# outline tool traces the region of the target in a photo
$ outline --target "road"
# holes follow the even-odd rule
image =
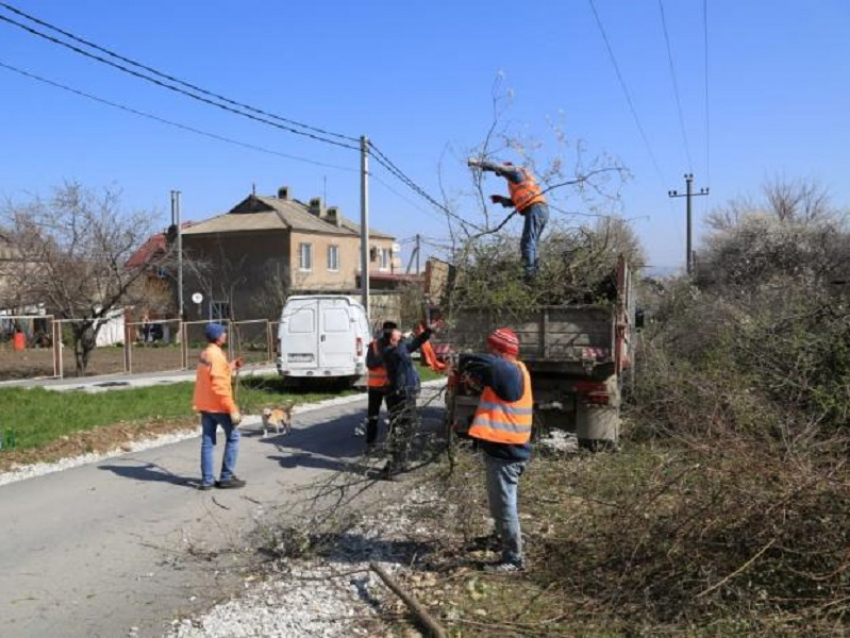
[[[306,498],[298,488],[340,469],[351,470],[345,462],[357,463],[364,440],[351,435],[354,427],[365,411],[365,397],[353,401],[294,415],[294,431],[288,436],[264,438],[250,422],[244,429],[236,473],[249,482],[245,489],[202,492],[194,489],[199,473],[199,438],[130,454],[0,487],[0,510],[3,519],[0,547],[0,635],[5,638],[161,636],[173,618],[198,611],[240,583],[223,567],[236,556],[226,551],[245,547],[246,537],[259,523],[297,512],[296,501]],[[393,484],[377,482],[372,496],[393,488]],[[216,451],[220,460],[222,443]]]

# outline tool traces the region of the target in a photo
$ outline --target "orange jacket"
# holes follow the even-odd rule
[[[530,439],[533,420],[533,400],[530,376],[526,367],[518,360],[516,364],[520,369],[523,376],[523,396],[516,402],[507,402],[499,398],[492,388],[486,386],[482,392],[472,425],[468,432],[471,437],[495,443],[518,445],[527,443]]]
[[[197,411],[215,413],[225,413],[229,414],[239,411],[234,401],[231,381],[232,371],[225,354],[217,344],[209,344],[207,348],[201,353],[196,370],[196,378],[193,401],[193,408]]]
[[[368,368],[367,382],[368,388],[385,388],[389,385],[389,381],[386,368],[385,366],[379,366],[377,367]],[[371,342],[370,346],[376,358],[379,356],[379,344],[377,338]]]
[[[425,362],[429,367],[432,370],[436,372],[443,372],[448,368],[447,364],[438,360],[433,347],[429,341],[425,341],[420,347],[420,350]],[[420,322],[416,327],[416,334],[419,335],[424,331],[425,327],[424,323]]]
[[[537,203],[545,203],[546,201],[541,189],[530,172],[525,169],[519,169],[523,176],[523,180],[518,183],[514,183],[508,180],[508,186],[511,199],[517,210],[521,213],[530,206]]]

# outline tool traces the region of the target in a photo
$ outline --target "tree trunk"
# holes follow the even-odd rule
[[[76,376],[84,376],[89,362],[91,352],[96,346],[96,331],[91,323],[87,322],[73,326],[74,346],[76,369]]]

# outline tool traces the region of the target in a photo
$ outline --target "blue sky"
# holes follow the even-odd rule
[[[683,173],[693,172],[695,188],[710,187],[711,196],[694,198],[696,244],[707,212],[740,195],[757,195],[768,178],[813,179],[829,190],[837,208],[850,209],[847,150],[850,146],[850,4],[845,0],[746,2],[727,0],[570,0],[539,2],[326,2],[299,3],[238,0],[117,2],[104,0],[17,0],[11,5],[44,21],[146,65],[232,99],[323,130],[356,138],[365,133],[406,175],[438,200],[445,192],[457,202],[459,214],[478,223],[482,214],[471,197],[465,154],[482,142],[493,120],[493,84],[512,99],[500,122],[507,132],[543,143],[534,158],[540,165],[562,152],[570,165],[579,139],[587,156],[614,155],[633,175],[621,189],[617,210],[632,221],[654,267],[684,266],[685,202],[667,197],[668,189],[684,190]],[[0,63],[150,115],[272,152],[261,152],[164,124],[81,97],[0,67],[0,197],[22,200],[72,179],[91,187],[120,187],[127,209],[156,209],[167,224],[171,189],[181,190],[183,219],[203,219],[227,210],[252,191],[268,195],[284,184],[302,201],[321,195],[355,221],[359,215],[359,153],[239,117],[130,76],[0,21]],[[371,224],[398,237],[408,257],[414,234],[422,234],[426,254],[448,234],[444,216],[373,161],[370,188]],[[552,195],[560,211],[589,213],[589,205],[563,188]],[[586,222],[588,218],[555,211],[553,218],[568,225]],[[570,143],[564,150],[556,145],[550,123],[555,121]],[[504,193],[502,180],[488,176],[486,191]],[[0,15],[35,26],[1,6]]]

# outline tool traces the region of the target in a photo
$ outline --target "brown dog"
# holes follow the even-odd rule
[[[289,434],[291,431],[291,417],[292,405],[286,405],[273,408],[265,407],[262,412],[263,436],[268,436],[268,430],[270,426],[274,426],[277,434]]]

